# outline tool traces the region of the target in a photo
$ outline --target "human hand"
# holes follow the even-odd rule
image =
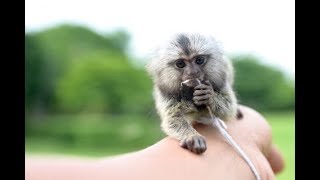
[[[204,180],[221,179],[225,180],[254,179],[254,176],[249,167],[241,157],[236,152],[219,134],[214,127],[207,126],[198,124],[194,127],[206,138],[207,145],[207,149],[204,153],[200,155],[193,153],[186,149],[180,147],[178,141],[172,138],[168,137],[151,146],[139,151],[98,160],[94,159],[89,160],[66,158],[58,159],[30,158],[26,158],[26,170],[25,172],[27,180],[38,180],[42,179],[51,180],[59,179],[78,180],[93,179],[97,180],[102,179],[112,179],[149,180],[178,179],[189,180],[199,179]],[[275,179],[275,174],[281,171],[284,167],[284,163],[281,155],[278,149],[273,145],[272,140],[271,128],[261,115],[248,107],[241,106],[240,109],[244,115],[243,119],[239,120],[230,121],[226,123],[228,127],[227,131],[245,152],[251,160],[259,172],[263,180]]]

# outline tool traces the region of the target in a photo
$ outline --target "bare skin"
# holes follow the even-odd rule
[[[168,137],[145,149],[135,152],[117,156],[100,159],[81,159],[63,158],[59,159],[39,157],[26,157],[25,175],[27,180],[51,180],[61,179],[75,180],[94,179],[94,180],[105,179],[155,180],[172,179],[195,180],[193,179],[210,180],[214,179],[235,180],[242,179],[246,180],[255,179],[249,167],[244,161],[221,137],[216,130],[212,127],[201,125],[195,125],[196,130],[206,138],[207,145],[207,149],[204,154],[199,155],[191,152],[178,146],[179,142],[176,140]],[[283,159],[280,152],[272,143],[272,138],[270,126],[261,115],[248,107],[240,106],[240,109],[245,117],[241,120],[233,121],[227,121],[228,131],[233,138],[244,150],[255,165],[263,180],[275,179],[275,174],[281,171],[284,167]]]

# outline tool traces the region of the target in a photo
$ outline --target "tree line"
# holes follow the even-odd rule
[[[66,113],[106,113],[110,114],[129,113],[145,114],[153,110],[154,105],[152,97],[152,83],[143,66],[138,66],[134,65],[135,59],[128,54],[128,45],[130,41],[130,36],[126,31],[122,30],[115,31],[107,34],[99,34],[86,27],[64,24],[38,32],[30,33],[25,33],[25,109],[27,114]],[[262,64],[256,57],[252,56],[239,55],[231,58],[234,64],[236,74],[234,87],[241,104],[244,104],[263,111],[291,110],[294,108],[294,80],[288,78],[279,70],[273,67]]]

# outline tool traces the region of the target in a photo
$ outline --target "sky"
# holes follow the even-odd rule
[[[289,76],[294,77],[295,73],[295,4],[294,0],[200,0],[193,1],[183,0],[161,0],[157,1],[147,0],[136,0],[132,1],[128,0],[25,0],[25,28],[26,32],[38,31],[62,23],[73,23],[87,26],[99,33],[106,33],[122,28],[126,29],[131,35],[131,49],[134,56],[141,58],[147,57],[149,52],[160,43],[175,33],[184,32],[196,32],[209,34],[213,36],[222,43],[227,55],[242,54],[252,54],[259,58],[263,63],[271,65],[278,68],[283,71]]]

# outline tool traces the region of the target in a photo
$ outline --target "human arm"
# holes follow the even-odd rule
[[[234,150],[231,146],[228,145],[213,127],[201,125],[194,126],[207,140],[207,151],[200,155],[195,154],[187,150],[180,147],[177,140],[167,137],[147,148],[136,152],[100,159],[74,159],[70,158],[54,159],[50,159],[26,157],[26,170],[25,174],[27,180],[58,179],[78,180],[91,179],[128,179],[132,180],[155,179],[184,179],[182,180],[195,179],[209,180],[216,179],[255,179],[248,166]],[[275,179],[274,173],[280,172],[284,168],[284,163],[281,155],[272,142],[271,128],[263,117],[258,113],[247,107],[241,106],[240,109],[244,115],[244,119],[227,122],[228,132],[246,153],[253,162],[260,173],[263,180],[271,179]]]

